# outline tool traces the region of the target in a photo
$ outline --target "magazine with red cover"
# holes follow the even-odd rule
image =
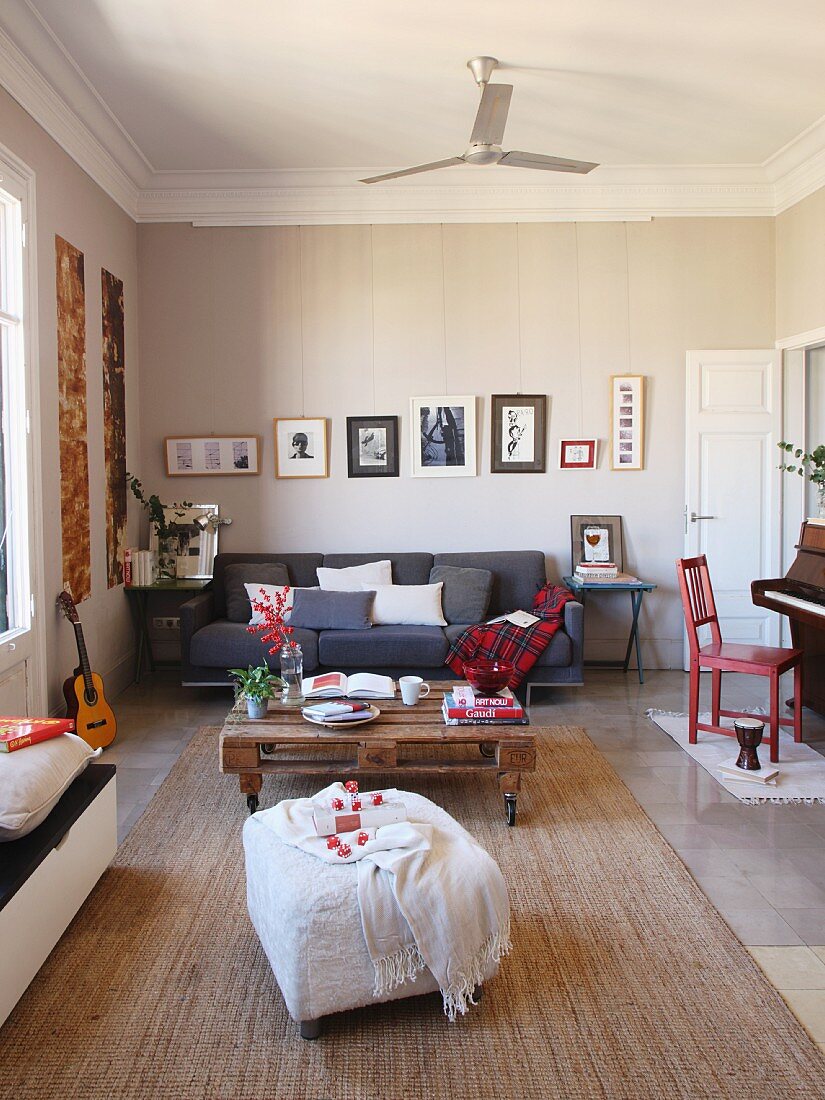
[[[56,719],[0,716],[0,752],[11,752],[58,736],[62,734],[75,732],[75,723],[73,719]]]

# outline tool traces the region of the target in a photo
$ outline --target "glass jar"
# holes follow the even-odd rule
[[[280,674],[284,684],[281,697],[281,704],[288,706],[299,706],[303,704],[304,698],[302,691],[303,669],[303,656],[301,646],[293,642],[284,645],[279,651],[280,667]]]

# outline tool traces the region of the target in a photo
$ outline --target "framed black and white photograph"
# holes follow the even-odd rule
[[[476,398],[471,396],[412,397],[411,405],[412,477],[425,477],[476,476],[476,436],[475,413]]]
[[[203,504],[185,505],[172,504],[164,506],[164,515],[170,534],[164,548],[167,553],[175,558],[175,575],[180,578],[205,578],[213,576],[213,564],[218,544],[218,525],[208,525],[204,530],[195,522],[200,518],[219,514],[219,507],[215,504]],[[150,526],[150,549],[157,555],[160,549],[156,529]]]
[[[349,478],[362,477],[399,477],[399,456],[398,447],[399,439],[398,416],[381,417],[371,416],[369,417],[347,417],[347,439],[348,473]]]
[[[258,435],[239,435],[234,436],[180,437],[167,437],[164,442],[167,471],[167,476],[243,475],[260,474],[260,458],[261,440]]]
[[[575,572],[576,567],[583,561],[594,564],[611,562],[617,566],[620,574],[624,572],[622,516],[608,516],[574,515],[571,519],[571,571]]]
[[[547,400],[546,395],[515,395],[492,395],[491,430],[491,469],[492,473],[546,472]]]
[[[324,418],[275,418],[274,423],[275,451],[275,477],[280,478],[325,478],[329,474],[328,451],[328,420]]]
[[[611,377],[611,402],[612,412],[611,469],[616,470],[640,470],[644,468],[644,376],[616,375]]]

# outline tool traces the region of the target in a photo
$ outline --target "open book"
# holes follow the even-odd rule
[[[497,623],[507,621],[519,627],[526,628],[540,621],[539,617],[523,610],[517,610],[510,613],[488,620],[488,625]]]
[[[302,693],[307,698],[334,698],[339,697],[377,699],[390,699],[395,697],[395,686],[391,677],[369,673],[360,673],[349,676],[338,672],[333,672],[306,678],[302,680]]]

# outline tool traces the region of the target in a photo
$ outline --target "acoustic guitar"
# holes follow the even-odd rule
[[[58,604],[74,628],[79,659],[79,665],[71,676],[64,681],[63,690],[67,705],[67,716],[75,720],[76,733],[94,749],[107,747],[114,740],[117,728],[114,714],[105,697],[103,682],[100,675],[91,671],[81,623],[74,601],[68,592],[63,591],[58,598]]]

